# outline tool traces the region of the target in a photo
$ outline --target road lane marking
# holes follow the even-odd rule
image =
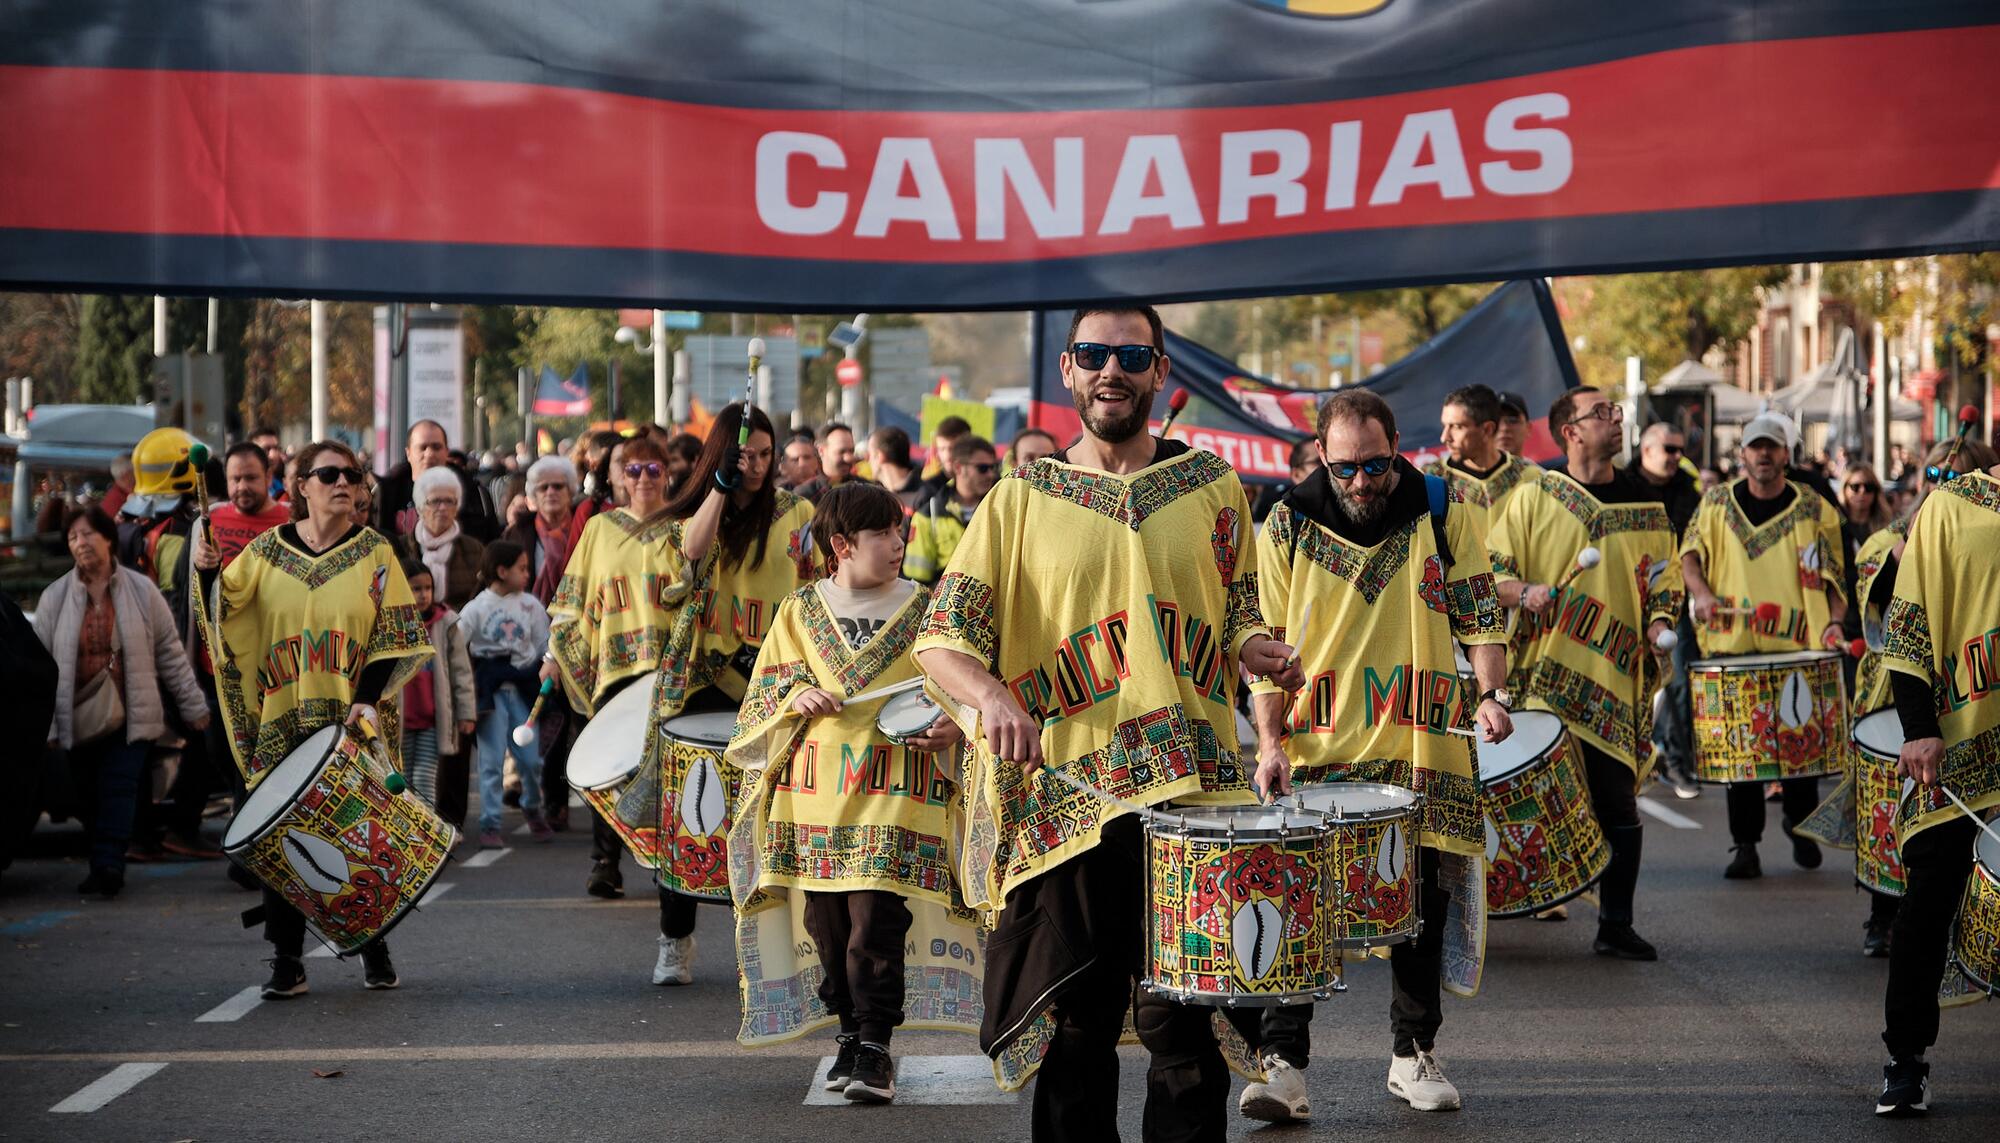
[[[531,836],[533,827],[525,823],[511,832],[517,836]]]
[[[45,912],[30,916],[0,928],[0,934],[9,937],[24,937],[33,935],[52,927],[72,917],[80,915],[79,911],[71,910]]]
[[[262,986],[249,986],[214,1008],[197,1017],[195,1022],[235,1022],[262,1003]]]
[[[445,882],[432,884],[418,904],[418,908],[436,903],[455,887],[455,883]]]
[[[504,848],[484,849],[467,859],[463,863],[466,868],[480,868],[491,865],[510,853],[512,849]]]
[[[87,1113],[94,1112],[169,1065],[165,1062],[151,1061],[121,1064],[51,1108],[52,1113]]]
[[[1700,823],[1646,797],[1637,798],[1639,810],[1673,828],[1685,830],[1698,830],[1703,828]]]
[[[1011,1104],[1016,1102],[1018,1093],[1001,1091],[996,1087],[991,1062],[984,1056],[956,1055],[915,1055],[895,1058],[896,1104],[954,1105],[969,1104]],[[834,1056],[823,1056],[816,1063],[807,1095],[802,1104],[808,1106],[851,1106],[843,1093],[825,1091],[823,1077],[833,1064]]]

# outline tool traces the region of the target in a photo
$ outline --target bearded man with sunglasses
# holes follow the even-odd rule
[[[1001,479],[973,520],[942,575],[915,653],[936,697],[973,740],[966,777],[973,835],[961,873],[967,902],[999,917],[986,951],[983,1048],[1018,1079],[1038,1067],[1032,1117],[1034,1139],[1098,1141],[1117,1137],[1118,1042],[1128,1011],[1150,1055],[1142,1136],[1149,1141],[1223,1139],[1230,1080],[1208,1010],[1133,989],[1144,962],[1145,850],[1139,818],[1125,807],[1176,800],[1249,802],[1252,764],[1237,739],[1233,706],[1239,668],[1296,689],[1300,679],[1290,648],[1271,638],[1261,618],[1248,501],[1234,470],[1213,454],[1149,435],[1148,417],[1169,370],[1159,317],[1151,307],[1126,304],[1078,309],[1059,365],[1084,430],[1076,442]],[[1115,806],[1071,781],[1122,800]]]
[[[1487,540],[1500,603],[1522,609],[1511,645],[1521,708],[1550,711],[1560,717],[1582,755],[1592,806],[1612,854],[1598,887],[1601,900],[1594,952],[1635,961],[1657,960],[1657,950],[1633,930],[1633,905],[1644,836],[1635,796],[1652,763],[1652,698],[1663,673],[1655,648],[1682,608],[1682,580],[1674,530],[1656,491],[1611,464],[1622,444],[1622,409],[1599,390],[1583,385],[1557,398],[1548,415],[1549,430],[1566,448],[1567,470],[1545,472],[1513,495],[1495,521]],[[1598,549],[1600,562],[1578,573],[1578,557],[1586,546]]]
[[[367,526],[357,504],[367,479],[351,449],[337,441],[309,444],[298,456],[291,497],[291,522],[257,536],[223,570],[221,552],[199,527],[195,532],[190,556],[202,579],[201,630],[212,660],[230,748],[248,789],[252,790],[297,747],[328,724],[377,722],[375,706],[396,697],[433,657],[433,646],[392,544]],[[261,990],[266,999],[286,999],[306,993],[303,915],[278,892],[264,888],[265,938],[273,945],[272,974]],[[380,936],[361,947],[366,987],[372,990],[395,988],[399,982],[385,941]],[[345,654],[312,655],[300,652],[301,639],[362,650],[357,671]],[[399,735],[382,735],[391,764],[400,770]],[[290,671],[273,671],[266,663],[291,664]]]

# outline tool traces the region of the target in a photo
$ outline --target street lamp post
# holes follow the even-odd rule
[[[631,326],[622,326],[614,333],[614,340],[641,353],[649,353],[653,356],[654,423],[664,426],[674,423],[679,416],[673,408],[673,395],[672,382],[674,374],[670,366],[670,350],[666,335],[665,310],[654,309],[652,313],[651,335],[650,342],[642,342],[640,333]]]

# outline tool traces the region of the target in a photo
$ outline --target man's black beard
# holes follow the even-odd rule
[[[1132,411],[1124,417],[1108,419],[1094,415],[1089,410],[1095,405],[1091,395],[1095,385],[1073,391],[1073,404],[1087,429],[1093,437],[1108,444],[1119,444],[1131,439],[1146,430],[1150,408],[1150,400],[1134,386],[1130,390],[1134,395]]]
[[[1340,481],[1332,481],[1333,490],[1341,509],[1353,523],[1365,525],[1374,523],[1387,511],[1389,500],[1389,490],[1385,488],[1377,490],[1365,505],[1356,501],[1349,490]]]

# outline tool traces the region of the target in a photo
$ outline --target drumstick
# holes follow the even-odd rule
[[[1958,808],[1974,821],[1979,828],[1997,843],[2000,843],[2000,833],[1984,820],[1952,790],[1940,781],[1938,785]]]
[[[1678,634],[1670,628],[1662,631],[1659,636],[1654,642],[1654,648],[1663,653],[1669,653],[1678,647]]]
[[[1580,550],[1573,564],[1559,581],[1550,588],[1552,596],[1560,595],[1582,572],[1598,566],[1602,558],[1600,550],[1593,546],[1587,546]]]
[[[534,727],[542,709],[544,701],[553,689],[555,680],[552,678],[543,680],[536,698],[523,724],[515,728],[511,736],[514,744],[526,747],[536,739],[536,733]]]
[[[921,676],[911,679],[877,688],[840,700],[843,706],[889,697],[920,688],[924,685],[925,679]],[[795,709],[787,710],[787,717],[796,717],[799,712]]]
[[[759,367],[766,352],[766,344],[762,338],[754,337],[749,340],[747,347],[748,364],[741,419],[739,425],[737,445],[739,449],[747,448],[751,427],[750,413],[754,406],[755,387]]]
[[[1313,599],[1309,598],[1299,625],[1295,631],[1287,633],[1293,637],[1293,655],[1287,664],[1287,669],[1297,664],[1301,653],[1302,638],[1312,613]]]

